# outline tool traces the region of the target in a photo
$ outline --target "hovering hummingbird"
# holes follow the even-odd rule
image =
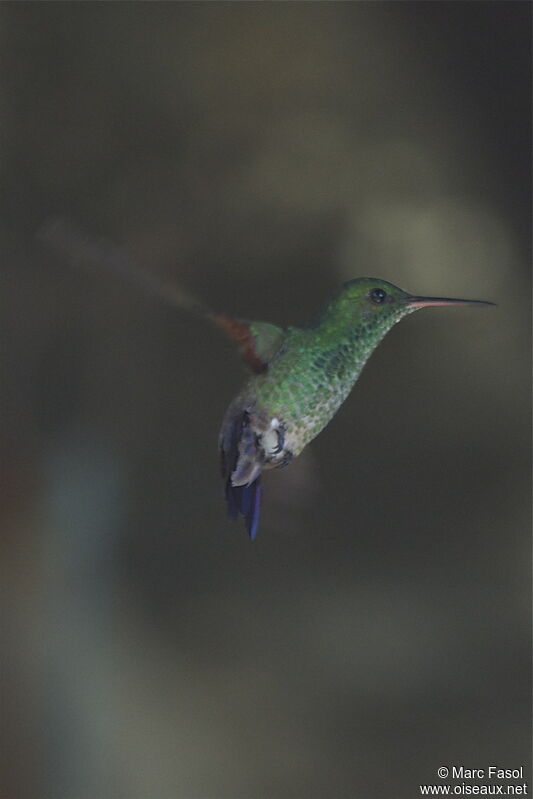
[[[234,519],[243,516],[248,534],[254,540],[258,529],[261,500],[261,474],[265,470],[287,466],[327,425],[349,394],[371,354],[390,329],[404,317],[421,308],[467,304],[494,305],[487,301],[413,296],[387,281],[374,278],[357,278],[344,283],[315,320],[303,327],[282,328],[270,323],[247,320],[211,312],[175,285],[170,286],[138,267],[119,250],[109,243],[90,238],[61,220],[54,220],[41,230],[41,237],[92,266],[103,266],[132,279],[146,289],[181,307],[199,314],[218,325],[239,344],[242,356],[252,374],[242,391],[228,406],[219,435],[222,473],[229,516]]]
[[[349,394],[371,354],[390,329],[405,316],[421,308],[464,304],[493,305],[484,301],[413,296],[392,284],[376,278],[358,278],[344,283],[316,320],[302,328],[290,327],[285,330],[267,323],[235,320],[219,316],[218,321],[240,342],[244,357],[254,374],[228,408],[222,425],[219,440],[228,511],[232,519],[242,515],[250,538],[254,539],[258,528],[261,498],[261,475],[263,470],[287,466],[327,425]]]

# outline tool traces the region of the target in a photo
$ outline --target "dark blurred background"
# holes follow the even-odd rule
[[[2,219],[1,577],[7,606],[2,712],[5,797],[59,799],[291,799],[415,797],[441,765],[527,767],[530,748],[530,322],[530,4],[525,2],[343,3],[3,3],[1,5]],[[84,271],[37,239],[36,230],[57,213],[120,246],[147,269],[184,287],[218,310],[288,325],[307,321],[342,280],[379,275],[414,293],[492,299],[497,308],[454,308],[416,314],[393,331],[371,360],[350,399],[327,429],[292,467],[265,479],[265,509],[257,542],[225,518],[216,447],[219,421],[245,375],[232,345],[210,327],[141,293],[102,269]]]

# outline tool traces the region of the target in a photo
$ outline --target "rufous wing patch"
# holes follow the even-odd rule
[[[267,370],[269,362],[278,350],[284,335],[283,329],[269,323],[244,320],[222,314],[217,314],[212,317],[214,322],[225,331],[228,336],[238,343],[242,358],[254,374],[261,374]]]

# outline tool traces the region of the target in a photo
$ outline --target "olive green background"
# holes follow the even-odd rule
[[[410,3],[5,3],[0,6],[2,217],[1,576],[7,607],[1,721],[6,797],[62,799],[411,799],[444,766],[527,768],[530,749],[530,355],[530,4],[512,2]],[[98,268],[83,270],[38,240],[37,229],[56,214],[121,246],[138,262],[224,312],[291,325],[309,320],[343,279],[380,276],[414,293],[495,300],[497,307],[423,310],[394,329],[372,358],[350,398],[326,430],[289,469],[265,477],[263,521],[255,543],[225,517],[216,446],[219,422],[245,374],[231,343],[204,322],[163,304]]]

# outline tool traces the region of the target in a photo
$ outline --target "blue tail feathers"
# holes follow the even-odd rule
[[[232,486],[229,476],[226,485],[226,496],[228,515],[235,521],[240,514],[244,517],[246,529],[251,540],[256,537],[260,515],[261,493],[261,485],[259,477],[251,485],[238,486]]]

